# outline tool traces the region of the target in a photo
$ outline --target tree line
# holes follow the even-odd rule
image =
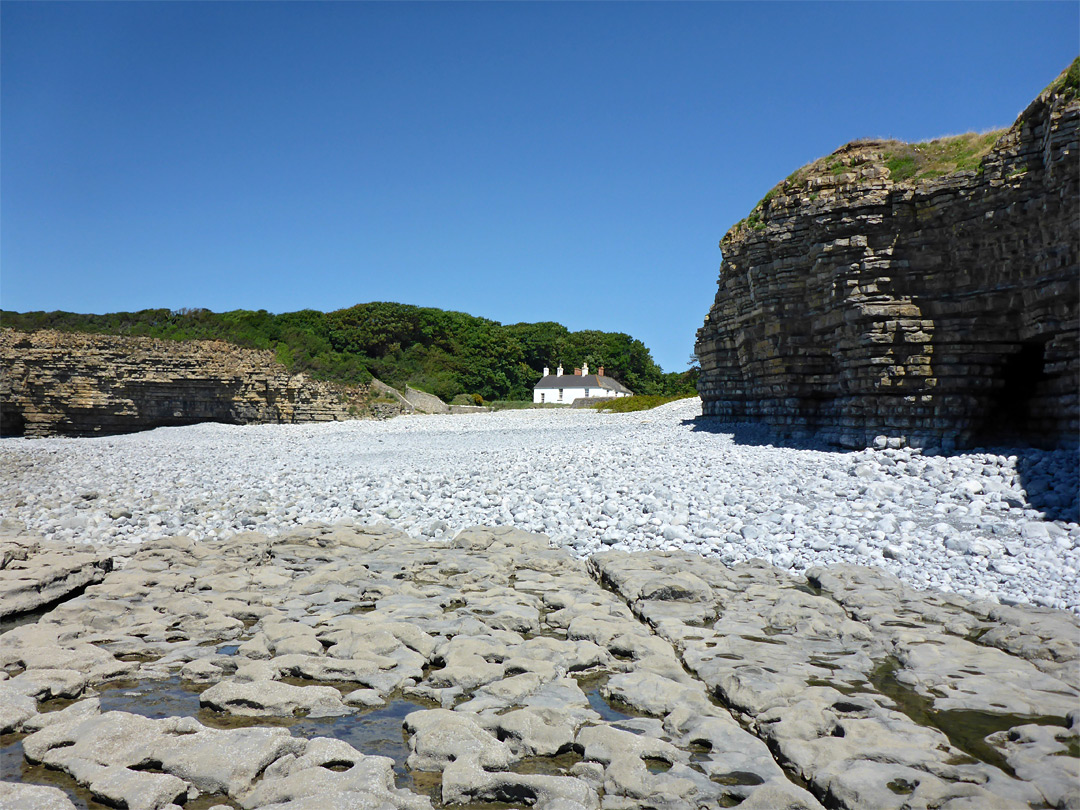
[[[216,313],[206,309],[154,309],[98,315],[63,312],[15,312],[0,310],[0,325],[24,331],[51,329],[74,332],[155,337],[176,340],[212,339],[275,352],[278,360],[292,371],[350,384],[366,383],[374,376],[399,389],[407,384],[448,401],[459,394],[478,395],[485,400],[531,400],[532,390],[544,367],[605,366],[605,373],[638,394],[670,395],[696,392],[697,369],[666,374],[653,360],[646,345],[626,334],[588,330],[573,332],[555,322],[504,324],[464,313],[388,302],[374,302],[326,313],[310,310],[279,314],[245,310]]]

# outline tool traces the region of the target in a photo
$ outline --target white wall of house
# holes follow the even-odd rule
[[[628,396],[628,394],[614,392],[600,387],[586,388],[567,388],[560,389],[533,389],[534,404],[546,403],[569,404],[579,398],[604,398]]]

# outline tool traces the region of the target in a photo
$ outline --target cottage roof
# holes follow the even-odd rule
[[[585,375],[564,374],[564,375],[546,375],[534,386],[534,390],[539,389],[595,388],[609,390],[619,393],[632,394],[630,390],[611,377],[593,374]]]

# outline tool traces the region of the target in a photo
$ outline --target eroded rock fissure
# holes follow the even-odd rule
[[[814,785],[803,778],[794,764],[787,760],[772,740],[757,733],[750,718],[726,700],[722,692],[710,690],[707,694],[710,701],[727,713],[747,732],[761,739],[768,747],[777,763],[783,770],[785,776],[799,789],[819,794]],[[627,605],[639,620],[651,628],[653,633],[657,635],[657,628],[635,603],[621,594],[616,583],[609,579],[603,570],[590,564],[589,568],[590,572],[601,586],[625,599]],[[711,743],[706,739],[690,741],[691,749],[696,745],[703,748],[705,753],[711,750]],[[713,615],[710,621],[694,617],[690,626],[705,626],[718,620],[719,616]],[[680,654],[680,658],[684,671],[691,677],[697,679],[697,675],[686,661]],[[677,588],[669,593],[676,596],[681,595]],[[825,802],[826,797],[818,794],[817,798]],[[765,643],[773,643],[766,639],[759,639]],[[739,660],[738,656],[732,656],[732,660]]]

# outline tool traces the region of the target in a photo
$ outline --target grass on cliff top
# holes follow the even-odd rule
[[[1065,96],[1067,100],[1075,99],[1080,92],[1080,57],[1076,57],[1072,62],[1043,92],[1052,91],[1058,92]]]
[[[799,169],[769,191],[755,206],[749,215],[734,226],[733,231],[746,226],[754,230],[764,230],[769,203],[778,194],[790,195],[808,192],[811,178],[827,175],[834,177],[850,172],[857,172],[869,162],[856,155],[848,156],[844,154],[862,146],[878,145],[881,155],[881,165],[888,169],[892,182],[923,181],[962,171],[977,171],[983,159],[1009,128],[1004,128],[980,133],[972,132],[915,143],[905,143],[901,141],[854,141],[831,154]],[[817,193],[808,195],[811,200],[817,197]]]
[[[983,133],[969,133],[912,144],[905,144],[901,142],[890,142],[883,151],[884,162],[894,183],[912,179],[916,181],[933,178],[957,172],[978,170],[981,161],[991,150],[993,146],[1007,130],[999,129]]]
[[[893,182],[929,179],[957,172],[977,170],[981,162],[1008,128],[1002,128],[979,133],[972,132],[913,143],[894,140],[878,141],[871,139],[849,143],[832,154],[797,170],[771,192],[791,193],[807,187],[812,177],[829,174],[835,177],[848,172],[856,172],[868,162],[856,154],[848,156],[844,153],[853,152],[863,146],[872,147],[881,154],[881,165],[888,169]]]
[[[915,143],[905,143],[900,141],[869,139],[852,141],[831,154],[798,169],[771,189],[754,207],[749,215],[734,225],[729,233],[736,234],[744,229],[765,230],[770,201],[779,194],[790,195],[803,193],[811,203],[819,196],[817,192],[809,193],[810,180],[815,177],[830,176],[835,178],[849,172],[856,172],[868,162],[856,152],[861,147],[872,147],[882,155],[881,165],[888,169],[892,181],[914,183],[964,171],[979,171],[982,161],[1009,128],[1004,128],[980,133],[972,132]],[[1080,57],[1076,57],[1043,92],[1060,93],[1068,102],[1080,95]]]
[[[672,402],[696,396],[696,394],[671,396],[637,395],[592,403],[588,407],[607,413],[624,413],[647,410]]]

